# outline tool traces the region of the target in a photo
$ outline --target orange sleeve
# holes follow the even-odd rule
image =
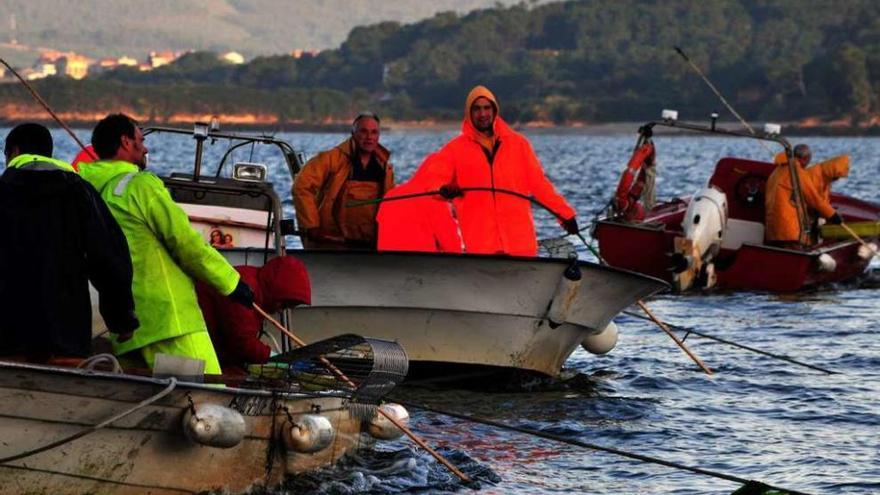
[[[293,200],[299,229],[308,229],[317,227],[321,224],[318,209],[318,196],[329,172],[329,152],[322,152],[307,162],[295,179],[292,189]]]
[[[828,199],[824,196],[811,175],[802,169],[798,170],[801,193],[805,199],[806,205],[814,210],[824,218],[829,218],[836,212]]]
[[[408,182],[410,184],[419,191],[431,191],[439,189],[441,186],[449,184],[455,180],[455,173],[453,153],[449,143],[438,151],[427,156]]]
[[[538,201],[550,208],[559,220],[566,220],[576,216],[576,212],[556,189],[547,177],[536,155],[528,141],[522,137],[524,149],[526,172],[528,175],[528,182],[531,194]]]

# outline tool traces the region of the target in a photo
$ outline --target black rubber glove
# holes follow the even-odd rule
[[[455,185],[450,184],[440,187],[439,192],[442,197],[448,200],[451,200],[463,196],[463,191]]]
[[[234,291],[227,296],[235,302],[249,308],[253,306],[254,300],[254,294],[251,288],[244,282],[240,280]]]
[[[843,223],[843,221],[839,214],[836,211],[832,216],[827,219],[827,223],[830,224],[835,225],[839,225]]]
[[[563,221],[562,226],[568,234],[575,235],[579,233],[578,225],[575,217],[571,217],[571,218]]]

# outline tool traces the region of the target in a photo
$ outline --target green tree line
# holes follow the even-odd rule
[[[66,110],[112,109],[123,104],[159,118],[172,112],[252,112],[275,115],[285,122],[321,122],[347,119],[355,109],[371,107],[394,119],[460,119],[465,93],[475,84],[485,84],[498,95],[504,116],[511,121],[593,122],[650,119],[665,107],[677,108],[697,119],[721,105],[672,48],[679,45],[748,119],[789,120],[811,117],[869,122],[880,108],[880,2],[865,0],[805,2],[798,0],[683,0],[679,1],[595,0],[482,9],[465,15],[444,13],[414,24],[387,22],[353,29],[341,47],[298,59],[288,56],[261,57],[239,66],[225,64],[208,52],[189,53],[172,64],[149,72],[121,69],[77,82],[58,77],[38,84],[49,99]],[[0,103],[9,101],[14,91],[0,87]]]

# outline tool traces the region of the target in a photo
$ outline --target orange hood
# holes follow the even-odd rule
[[[495,138],[498,132],[500,117],[500,109],[496,97],[489,89],[481,85],[477,85],[471,90],[466,99],[462,129],[462,133],[479,142],[485,148],[491,151],[494,146]],[[477,131],[471,122],[470,111],[471,107],[476,99],[481,97],[485,97],[492,103],[495,108],[495,120],[493,124],[495,135],[492,137],[488,137]]]

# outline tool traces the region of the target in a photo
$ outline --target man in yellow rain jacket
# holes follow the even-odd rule
[[[383,197],[385,193],[394,187],[393,170],[388,160],[390,152],[379,143],[379,119],[374,113],[362,113],[353,120],[351,137],[330,150],[320,153],[308,162],[296,178],[292,190],[298,225],[302,232],[303,245],[307,248],[328,249],[362,248],[375,249],[377,236],[376,216],[379,204],[371,204],[348,207],[349,203],[373,200]]]
[[[767,180],[765,202],[766,215],[765,242],[770,245],[788,248],[800,248],[809,242],[809,225],[802,226],[798,214],[791,176],[786,156],[783,152],[775,158],[776,167]],[[812,211],[832,224],[839,224],[842,220],[830,203],[830,198],[823,194],[814,177],[806,168],[813,156],[807,144],[798,144],[793,151],[798,182],[800,187],[802,206]],[[828,162],[845,160],[848,165],[848,157],[837,157]],[[822,170],[828,161],[817,165]]]
[[[187,215],[173,200],[161,180],[154,174],[144,171],[147,153],[142,132],[131,118],[120,113],[108,116],[98,123],[93,132],[91,141],[100,160],[80,169],[80,175],[97,189],[125,234],[131,255],[134,274],[133,285],[135,309],[142,325],[129,341],[114,341],[114,352],[119,355],[138,350],[150,367],[154,366],[156,355],[160,353],[204,360],[206,374],[220,374],[221,370],[199,306],[192,278],[203,280],[219,292],[246,306],[253,305],[253,291],[241,281],[238,272],[192,228]]]

